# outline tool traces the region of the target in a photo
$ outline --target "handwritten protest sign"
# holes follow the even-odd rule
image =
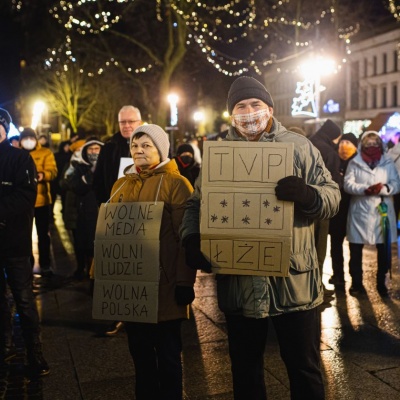
[[[112,203],[105,205],[101,205],[97,222],[95,241],[95,282],[92,313],[94,318],[101,319],[157,323],[158,303],[159,271],[159,237],[161,220],[164,204],[163,202],[133,202],[131,203]]]
[[[203,149],[202,180],[201,245],[203,253],[213,266],[213,271],[217,273],[268,276],[287,276],[289,267],[293,220],[293,202],[278,201],[275,195],[275,187],[278,180],[293,173],[293,154],[294,148],[292,143],[259,142],[205,142]]]

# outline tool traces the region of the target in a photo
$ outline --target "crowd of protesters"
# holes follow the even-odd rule
[[[139,108],[127,104],[118,113],[119,131],[105,142],[94,136],[63,141],[55,154],[50,150],[47,135],[38,135],[32,128],[25,128],[19,136],[7,139],[12,118],[6,110],[0,108],[0,205],[1,321],[0,354],[3,364],[15,356],[12,340],[12,318],[8,302],[9,288],[20,316],[27,357],[27,370],[30,374],[45,375],[51,370],[43,357],[39,319],[32,289],[34,260],[32,249],[32,225],[36,223],[40,272],[43,279],[50,278],[55,271],[52,266],[49,226],[54,218],[54,202],[59,198],[63,224],[72,234],[77,268],[70,275],[79,281],[93,276],[96,267],[94,243],[99,207],[107,203],[164,201],[160,232],[160,264],[152,267],[160,270],[157,323],[114,321],[106,335],[115,335],[125,327],[130,351],[136,372],[136,398],[178,399],[182,399],[181,322],[188,317],[188,307],[195,298],[193,287],[197,270],[212,273],[212,261],[201,252],[200,214],[203,203],[201,169],[198,147],[188,143],[180,143],[175,154],[170,154],[169,136],[160,126],[143,123]],[[364,245],[374,245],[377,249],[376,291],[383,297],[391,295],[387,283],[391,262],[391,243],[397,241],[400,183],[397,146],[388,152],[378,133],[369,130],[358,137],[352,133],[344,133],[335,122],[328,120],[308,139],[298,127],[286,129],[275,117],[273,97],[260,82],[250,77],[240,77],[232,83],[226,100],[231,122],[220,139],[239,142],[294,143],[293,172],[276,183],[275,194],[278,200],[294,203],[293,233],[288,277],[216,274],[218,303],[226,318],[235,399],[266,399],[263,357],[269,322],[274,325],[289,378],[292,398],[324,399],[324,391],[319,354],[320,326],[318,308],[329,291],[324,286],[322,280],[328,237],[331,241],[332,275],[328,282],[337,287],[345,285],[345,267],[343,247],[347,236],[350,251],[349,270],[351,281],[348,292],[354,296],[366,293],[363,283],[362,254]],[[16,226],[19,230],[18,246],[13,242]]]

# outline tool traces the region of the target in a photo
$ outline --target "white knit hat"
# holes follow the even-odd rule
[[[157,149],[160,155],[160,160],[161,162],[165,161],[168,157],[170,145],[168,134],[159,126],[154,124],[145,124],[147,125],[142,125],[135,129],[131,135],[130,140],[130,148],[132,145],[132,139],[139,133],[144,133],[150,137]]]

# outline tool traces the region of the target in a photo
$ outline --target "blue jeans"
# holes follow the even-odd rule
[[[274,325],[280,348],[280,353],[288,373],[292,400],[324,400],[324,389],[320,365],[320,323],[318,310],[315,308],[310,310],[284,314],[268,318],[255,319],[238,316],[226,315],[233,382],[234,400],[263,400],[267,399],[266,389],[264,379],[264,352],[267,338],[269,318]]]
[[[129,349],[135,366],[136,378],[136,383],[135,392],[137,400],[181,400],[183,388],[182,385],[182,373],[181,354],[182,350],[181,331],[181,320],[172,320],[155,324],[126,322],[126,328],[128,339]]]
[[[11,290],[19,317],[25,344],[28,349],[33,347],[39,340],[39,318],[32,288],[32,283],[33,277],[30,256],[23,257],[7,258],[6,259],[0,258],[0,265],[1,269],[0,274],[0,328],[3,335],[7,335],[11,326],[11,311],[9,307],[7,296],[7,282]]]

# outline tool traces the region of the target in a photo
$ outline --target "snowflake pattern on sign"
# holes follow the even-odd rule
[[[277,229],[279,230],[283,228],[283,202],[276,199],[275,194],[247,193],[218,193],[210,192],[208,202],[209,207],[208,212],[208,227],[212,228],[231,229],[261,229],[272,230]]]

